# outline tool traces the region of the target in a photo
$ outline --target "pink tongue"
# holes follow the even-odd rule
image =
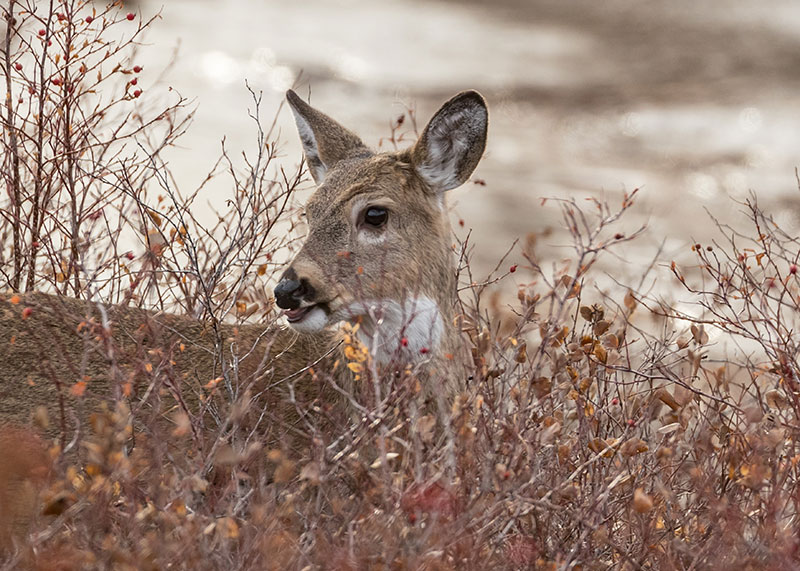
[[[301,317],[307,312],[309,308],[300,308],[296,309],[288,310],[283,311],[289,320],[295,320]]]

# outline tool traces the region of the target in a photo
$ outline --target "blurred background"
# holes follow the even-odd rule
[[[474,176],[487,184],[468,184],[450,193],[455,216],[474,229],[475,263],[486,270],[516,238],[551,227],[556,230],[540,241],[540,251],[555,261],[567,253],[568,236],[558,231],[561,214],[551,203],[541,205],[542,197],[597,197],[618,205],[624,191],[641,188],[638,205],[619,225],[623,233],[647,223],[647,235],[623,246],[614,271],[637,270],[663,245],[665,259],[688,253],[687,243],[707,240],[715,231],[706,210],[733,226],[744,222],[739,203],[752,191],[785,229],[798,232],[800,216],[795,168],[800,162],[800,4],[794,0],[650,0],[493,0],[489,1],[405,0],[169,0],[142,0],[137,6],[146,17],[162,9],[163,20],[155,24],[140,55],[147,70],[162,67],[176,54],[175,66],[166,76],[168,84],[197,103],[196,119],[182,145],[168,156],[182,190],[197,187],[218,155],[223,136],[233,152],[255,148],[255,130],[246,110],[253,105],[244,83],[264,92],[263,110],[268,120],[281,104],[284,90],[299,81],[296,90],[315,105],[361,135],[373,147],[390,134],[390,123],[408,106],[415,107],[421,127],[444,100],[461,89],[476,88],[486,96],[490,109],[490,133],[486,155]],[[289,109],[283,108],[278,121],[287,166],[297,163],[301,152]]]

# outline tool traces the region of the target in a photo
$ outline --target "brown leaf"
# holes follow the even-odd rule
[[[610,322],[606,320],[601,320],[596,323],[594,327],[594,331],[595,335],[599,336],[606,332],[610,327]]]
[[[621,446],[620,451],[623,456],[630,457],[649,451],[649,447],[645,441],[639,438],[632,438],[628,440]]]
[[[634,493],[633,502],[633,509],[638,513],[645,513],[649,511],[653,508],[653,501],[651,497],[644,492],[642,488],[637,488]]]
[[[240,461],[241,457],[239,453],[235,451],[233,447],[228,444],[223,444],[218,450],[214,458],[214,464],[218,466],[231,465],[236,464]]]
[[[429,444],[433,439],[434,435],[434,429],[436,425],[436,419],[433,415],[429,414],[421,417],[417,420],[416,427],[418,433],[422,441]]]
[[[632,312],[635,308],[637,306],[637,302],[633,294],[632,290],[628,290],[624,298],[624,304],[626,308]]]
[[[315,461],[311,461],[302,468],[299,476],[301,480],[306,480],[311,484],[315,486],[319,484],[321,480],[321,471],[319,463]]]
[[[605,363],[607,362],[607,352],[605,348],[601,345],[596,345],[593,352],[594,354],[600,362]]]
[[[674,411],[676,411],[682,407],[675,399],[670,392],[664,388],[660,388],[655,391],[655,396],[661,401],[668,406]]]
[[[295,463],[289,460],[283,460],[274,471],[273,478],[273,482],[280,484],[289,482],[293,478],[295,469]]]

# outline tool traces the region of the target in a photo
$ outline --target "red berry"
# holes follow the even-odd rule
[[[41,36],[45,36],[46,34],[46,30],[44,29],[40,29],[38,32],[39,35]]]
[[[798,270],[797,265],[793,264],[791,266],[790,264],[789,270],[790,274],[796,274]]]
[[[135,256],[134,256],[133,252],[128,251],[125,255],[128,260],[133,260]]]
[[[133,67],[133,71],[136,73],[137,73],[141,72],[142,68],[141,66],[137,65]]]
[[[140,89],[138,89],[134,91],[133,95],[137,98],[142,94],[142,90]]]
[[[134,78],[130,80],[130,84],[135,86],[138,82],[138,79],[136,78]]]
[[[132,13],[128,13],[126,16],[127,20],[130,21],[134,20],[135,16],[136,15]]]
[[[430,350],[426,347],[422,347],[420,350],[420,353],[423,354],[427,354],[429,351]]]
[[[60,21],[62,21],[66,19],[66,16],[62,13],[57,13],[57,19]]]
[[[38,249],[40,246],[41,245],[40,242],[36,241],[33,241],[32,244],[31,243],[33,249]]]
[[[50,81],[55,85],[57,86],[61,85],[62,81],[60,78],[54,78]]]
[[[408,345],[408,341],[406,337],[402,337],[404,338],[401,338],[401,344],[403,347],[407,347]]]
[[[629,419],[628,422],[628,426],[630,427],[634,427],[635,425],[635,420],[631,419]]]
[[[85,19],[85,21],[87,24],[91,24],[93,20],[93,18],[92,16],[88,16]]]
[[[617,405],[619,402],[618,397],[617,399],[616,397],[612,399],[611,404],[613,405]]]
[[[510,273],[514,273],[517,269],[517,265],[515,264],[510,267],[509,270]]]
[[[31,315],[33,311],[33,307],[25,307],[22,311],[22,319],[27,319]]]
[[[23,67],[21,63],[20,64],[19,62],[15,64],[15,68],[17,71],[21,71]]]
[[[463,219],[459,219],[458,223],[459,225],[459,226],[463,227],[465,223]]]

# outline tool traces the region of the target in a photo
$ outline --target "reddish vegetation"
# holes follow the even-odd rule
[[[125,86],[143,69],[129,60],[141,27],[114,4],[88,16],[86,4],[67,0],[58,16],[30,10],[5,19],[12,49],[4,64],[10,105],[2,114],[5,164],[0,201],[0,421],[0,478],[0,569],[669,569],[791,569],[800,566],[800,427],[798,242],[758,207],[755,197],[747,202],[749,227],[733,233],[721,220],[715,245],[693,245],[681,260],[657,260],[632,287],[591,288],[599,256],[618,255],[639,233],[623,227],[636,193],[622,197],[620,208],[585,200],[558,202],[573,250],[555,265],[543,260],[534,234],[518,250],[519,265],[501,259],[489,276],[472,276],[465,242],[458,241],[462,329],[471,354],[464,393],[437,400],[426,393],[412,367],[375,378],[365,349],[348,331],[338,362],[313,358],[294,374],[276,373],[277,363],[261,359],[273,338],[263,328],[275,320],[270,281],[297,246],[295,191],[303,175],[274,163],[277,146],[253,101],[257,141],[241,165],[224,152],[206,183],[233,189],[215,228],[201,223],[191,213],[203,192],[179,193],[159,155],[186,128],[182,99],[160,104],[157,84],[133,103]],[[390,142],[397,147],[413,138],[414,116],[392,122]],[[654,278],[673,281],[670,296],[688,298],[684,305],[649,292]],[[351,385],[338,384],[335,367],[359,374]],[[513,287],[517,301],[493,297],[493,287]],[[67,63],[56,50],[85,44]],[[297,351],[320,358],[320,347],[310,343]],[[54,44],[29,39],[39,27]],[[62,77],[68,88],[56,89],[46,78]],[[20,93],[31,106],[14,106]]]

